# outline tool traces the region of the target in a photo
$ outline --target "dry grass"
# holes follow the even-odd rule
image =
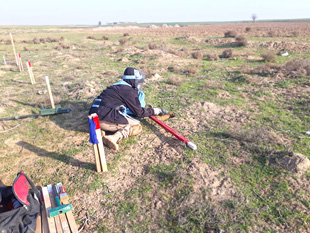
[[[175,86],[180,86],[182,83],[183,82],[181,77],[176,76],[172,76],[167,79],[167,83]]]
[[[233,50],[231,49],[226,49],[228,50],[224,50],[221,57],[224,58],[229,58],[233,56]]]
[[[196,51],[198,52],[194,52],[191,54],[192,58],[201,60],[203,57],[203,53],[200,51]]]
[[[188,76],[193,75],[197,73],[198,73],[199,69],[196,67],[189,67],[191,68],[187,68],[183,70],[183,73],[187,75]]]
[[[248,70],[244,70],[243,73],[250,74],[256,74],[262,76],[278,77],[282,77],[284,79],[288,78],[309,77],[310,75],[310,60],[300,59],[295,59],[291,61],[290,61],[283,65],[270,64],[270,63]]]
[[[128,41],[128,39],[127,38],[123,38],[119,40],[119,44],[121,45],[125,45]]]
[[[215,61],[219,59],[217,58],[219,58],[217,54],[207,54],[206,56],[205,54],[206,60],[211,61]]]
[[[149,49],[153,50],[158,49],[159,46],[157,44],[153,43],[149,43],[148,46]]]
[[[239,37],[236,37],[236,45],[241,47],[242,46],[246,46],[248,43],[245,37],[241,36],[237,36]]]
[[[227,38],[233,38],[237,36],[237,33],[234,31],[228,31],[224,33],[224,37]]]
[[[266,54],[261,54],[261,58],[262,57],[264,61],[268,62],[272,62],[275,61],[276,56],[274,55],[276,54],[270,53],[264,53]]]

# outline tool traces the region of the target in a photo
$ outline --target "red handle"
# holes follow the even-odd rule
[[[160,121],[160,120],[153,116],[148,117],[158,124],[168,132],[175,136],[175,137],[181,141],[185,142],[186,144],[190,141],[189,140],[171,128],[167,125]]]

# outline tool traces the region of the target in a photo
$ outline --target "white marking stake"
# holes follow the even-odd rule
[[[4,55],[3,54],[3,60],[5,66],[6,64],[6,60]]]
[[[47,86],[48,90],[51,103],[53,109],[54,108],[55,109],[54,101],[53,98],[50,85],[49,81],[49,77],[47,76],[45,76]]]
[[[32,70],[31,63],[29,62],[25,63],[27,64],[28,71],[30,78],[32,84],[35,84],[35,80]]]
[[[11,33],[10,32],[11,41],[12,45],[15,58],[16,62],[17,67],[18,65],[17,55],[16,52],[13,38]]]
[[[22,72],[24,69],[22,62],[21,55],[22,54],[18,53],[20,65],[21,67]]]
[[[17,64],[19,68],[19,69],[21,73],[21,67],[18,53],[16,56],[17,62]]]

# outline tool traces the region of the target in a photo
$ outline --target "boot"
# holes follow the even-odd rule
[[[110,148],[116,150],[116,151],[119,150],[119,143],[123,138],[122,132],[118,131],[112,135],[107,135],[103,137],[103,143]]]
[[[142,131],[142,127],[139,123],[138,125],[134,125],[130,127],[129,132],[129,136],[134,136],[140,134]]]

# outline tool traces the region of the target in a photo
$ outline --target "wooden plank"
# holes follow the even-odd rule
[[[52,94],[50,85],[49,78],[48,76],[45,76],[46,83],[49,95],[52,108],[55,109],[55,106]]]
[[[70,228],[72,233],[78,233],[78,228],[75,221],[72,211],[70,211],[66,213],[66,215]],[[61,199],[61,204],[69,204],[69,200],[67,199]],[[63,187],[62,186],[62,185],[60,182],[59,188]]]
[[[42,203],[43,207],[42,205],[41,216],[41,232],[44,233],[49,233],[48,223],[47,216],[46,214],[44,201],[42,199]]]
[[[47,185],[48,190],[51,202],[51,204],[52,208],[53,208],[57,207],[56,200],[55,201],[55,196],[53,194],[52,185]],[[62,228],[59,216],[55,216],[54,219],[56,227],[57,233],[63,233]]]
[[[101,132],[99,119],[97,114],[95,113],[93,114],[91,114],[91,116],[96,125],[96,131],[95,129],[97,139],[98,141],[98,145],[99,157],[101,169],[104,172],[108,171],[107,170],[107,166],[106,162],[104,149],[103,145],[102,136]]]
[[[65,214],[60,214],[59,216],[63,232],[66,233],[71,233],[69,225],[67,221],[66,216]],[[56,184],[54,188],[53,186],[54,195],[56,193],[57,196],[59,196],[59,188],[57,186],[60,184],[57,184],[57,185]]]
[[[100,160],[99,153],[99,149],[97,144],[93,144],[95,159],[96,168],[97,172],[100,172],[98,173],[102,172],[102,170]],[[91,114],[89,117],[88,115],[89,119],[91,119],[92,121],[93,117]]]
[[[51,203],[49,195],[48,188],[46,187],[42,187],[42,192],[45,206],[45,210],[48,224],[49,232],[52,233],[57,233],[55,223],[54,218],[49,218],[49,212],[48,212],[51,208]]]
[[[96,132],[97,139],[99,143],[98,142],[99,156],[101,168],[103,172],[107,172],[108,171],[105,157],[105,153],[103,145],[102,135],[101,133],[101,129],[97,129]]]
[[[97,172],[100,172],[98,173],[102,172],[101,164],[100,162],[99,151],[98,144],[93,144],[95,157],[96,168]]]
[[[41,214],[40,212],[36,220],[36,228],[35,233],[42,233],[41,218]]]

